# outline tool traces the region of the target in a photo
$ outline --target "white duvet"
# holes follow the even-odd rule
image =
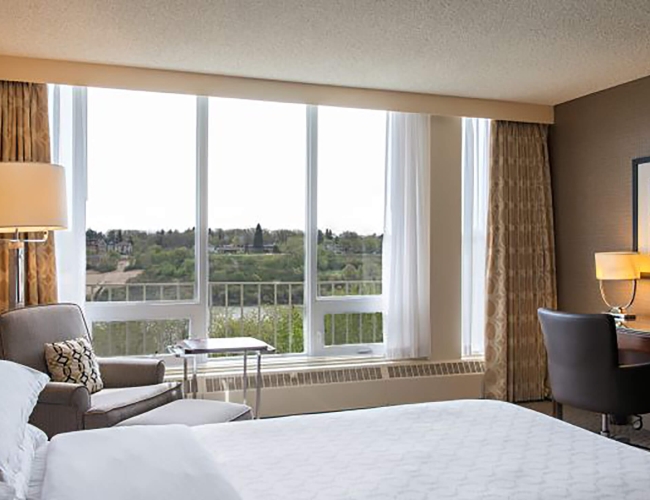
[[[48,445],[44,479],[41,491],[41,500],[172,500],[193,499],[237,500],[239,497],[219,472],[206,448],[200,445],[189,427],[187,426],[129,427],[85,431],[56,435]]]
[[[597,435],[547,416],[511,404],[487,401],[454,401],[235,423],[194,428],[200,441],[210,450],[222,472],[244,500],[386,500],[390,499],[519,500],[539,499],[558,500],[650,500],[650,453]]]
[[[41,500],[213,499],[218,500],[385,500],[444,499],[467,500],[557,500],[650,500],[650,453],[605,438],[544,415],[509,404],[486,401],[455,401],[243,422],[188,428],[178,426],[117,428],[65,434],[53,439],[48,448]]]

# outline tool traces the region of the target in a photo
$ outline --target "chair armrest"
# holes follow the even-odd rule
[[[81,384],[58,382],[48,382],[38,398],[38,403],[41,404],[67,406],[73,407],[82,412],[87,411],[90,407],[90,394],[87,388]]]
[[[164,361],[157,359],[135,358],[98,358],[100,372],[105,388],[113,388],[143,386],[159,384],[164,381],[165,368]]]

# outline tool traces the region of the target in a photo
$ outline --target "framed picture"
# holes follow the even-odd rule
[[[641,157],[633,160],[633,250],[645,254],[650,254],[650,157]],[[650,277],[643,273],[643,277]]]

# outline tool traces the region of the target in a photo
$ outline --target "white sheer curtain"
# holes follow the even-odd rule
[[[66,173],[68,216],[68,230],[54,232],[56,243],[57,276],[59,301],[76,303],[83,307],[85,302],[85,220],[82,214],[77,213],[73,210],[78,196],[83,194],[78,188],[80,181],[85,182],[83,169],[75,168],[81,161],[85,161],[85,142],[81,142],[74,136],[75,130],[85,126],[85,118],[77,115],[82,107],[73,105],[76,99],[83,98],[86,89],[51,84],[48,88],[49,97],[52,162],[64,166]]]
[[[486,119],[463,118],[462,183],[463,196],[462,215],[462,333],[463,356],[482,355],[484,352],[484,336],[486,295],[485,291],[486,285],[487,221],[489,188],[489,142],[490,121]]]
[[[431,342],[430,317],[430,274],[429,270],[430,244],[430,120],[428,115],[410,114],[389,112],[387,120],[386,187],[385,229],[383,240],[383,265],[384,337],[386,356],[392,359],[429,357]]]

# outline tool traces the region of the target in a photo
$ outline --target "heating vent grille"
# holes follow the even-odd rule
[[[484,363],[480,361],[458,361],[460,362],[419,363],[384,366],[360,367],[336,369],[272,373],[263,373],[263,387],[272,388],[294,387],[316,385],[383,380],[388,379],[403,378],[444,376],[458,374],[479,374],[484,372]],[[231,375],[227,376],[208,376],[204,379],[206,392],[238,391],[243,389],[243,380],[241,376]],[[256,388],[256,375],[248,375],[248,388]]]
[[[263,387],[274,388],[328,384],[379,380],[383,378],[380,367],[360,367],[356,368],[299,372],[271,373],[263,374]],[[216,392],[228,390],[243,390],[243,378],[239,376],[228,376],[226,377],[210,377],[206,379],[206,386],[207,392]],[[248,376],[249,387],[256,387],[256,376]]]
[[[459,361],[457,362],[447,362],[420,364],[413,364],[388,366],[388,374],[389,378],[404,378],[421,377],[440,376],[462,374],[479,374],[484,372],[484,362],[480,361]]]

